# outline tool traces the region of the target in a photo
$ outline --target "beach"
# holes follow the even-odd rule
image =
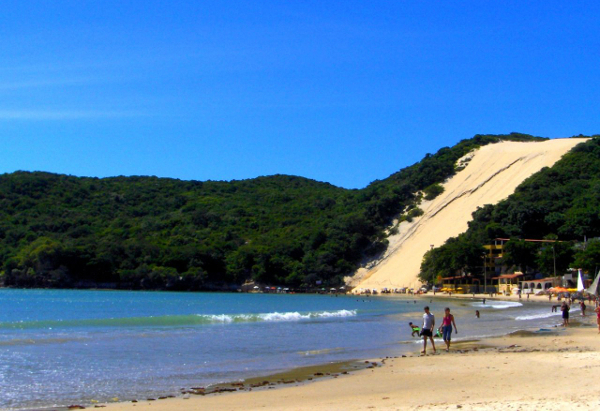
[[[547,298],[533,296],[531,301],[514,298],[474,298],[470,295],[387,295],[383,297],[304,295],[278,295],[27,290],[3,290],[0,329],[0,409],[63,409],[72,404],[88,408],[106,406],[121,409],[278,409],[410,409],[452,406],[501,408],[509,401],[544,401],[558,398],[548,377],[557,378],[563,399],[576,396],[586,405],[592,400],[586,386],[600,362],[594,312],[583,320],[575,304],[571,312],[573,330],[555,326],[561,323],[560,313],[552,312]],[[409,320],[420,326],[424,306],[430,306],[439,327],[444,307],[452,307],[459,331],[454,337],[451,351],[420,356],[421,339],[411,336]],[[114,317],[126,303],[131,317]],[[437,348],[443,348],[443,341],[436,339]],[[34,310],[43,303],[47,310]]]
[[[568,329],[558,328],[540,333],[520,332],[507,336],[453,345],[449,354],[439,348],[437,354],[419,355],[418,351],[405,357],[371,359],[378,364],[375,368],[362,370],[321,381],[280,386],[276,388],[201,396],[193,395],[188,399],[181,398],[109,404],[106,409],[117,411],[146,410],[281,410],[416,410],[420,409],[435,410],[461,409],[466,410],[558,410],[567,407],[579,410],[597,409],[600,403],[595,379],[600,368],[600,335],[596,332],[594,315],[583,319],[573,316],[577,326]]]

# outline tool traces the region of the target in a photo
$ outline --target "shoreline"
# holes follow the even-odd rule
[[[556,328],[546,333],[524,332],[506,336],[454,344],[449,353],[441,352],[424,356],[417,354],[373,360],[379,366],[328,378],[250,391],[225,392],[211,395],[173,398],[156,401],[125,402],[105,404],[106,408],[113,411],[152,410],[172,411],[181,409],[242,410],[297,410],[366,409],[403,410],[432,409],[499,410],[514,407],[522,409],[560,409],[567,405],[590,410],[600,405],[592,383],[594,370],[600,369],[600,337],[589,319],[583,325],[568,329]]]
[[[298,368],[271,376],[251,378],[242,383],[218,384],[214,386],[225,388],[212,393],[204,392],[188,392],[178,397],[99,404],[94,406],[118,411],[133,410],[162,410],[169,411],[182,409],[248,410],[259,409],[282,410],[377,409],[439,409],[458,408],[478,410],[493,410],[506,409],[509,404],[516,404],[523,409],[560,409],[566,405],[562,398],[549,396],[553,391],[547,389],[547,374],[566,377],[571,382],[563,393],[569,397],[568,403],[577,402],[578,407],[596,408],[600,403],[596,397],[577,391],[579,380],[589,381],[590,374],[578,375],[586,369],[600,368],[600,336],[596,330],[595,315],[582,316],[573,316],[573,326],[566,329],[558,326],[542,331],[520,331],[502,336],[453,342],[449,353],[442,350],[440,340],[437,354],[419,355],[420,348],[406,355]],[[433,390],[446,390],[462,378],[469,389],[456,391],[443,400],[434,394],[429,400],[414,399],[423,395],[423,388],[414,383],[414,369],[429,372]],[[504,378],[520,375],[523,382],[495,380],[494,387],[518,393],[519,397],[506,398],[495,391],[481,393],[480,375],[493,377],[498,369],[511,363],[514,357],[521,361],[516,368],[503,367]],[[571,367],[558,360],[559,356],[590,363],[581,367]],[[526,395],[522,390],[528,386],[540,385],[536,395]],[[531,361],[545,365],[540,369],[531,369],[528,365]],[[399,387],[407,385],[413,389],[402,389],[388,383],[390,379],[397,382]],[[474,390],[479,393],[475,403],[471,395],[461,395]],[[473,371],[470,376],[458,371],[465,367]],[[417,381],[424,381],[426,375],[418,374]],[[379,392],[379,399],[366,394]],[[394,366],[409,372],[396,372]],[[389,401],[397,396],[402,402]],[[523,375],[531,375],[536,383]],[[472,294],[462,298],[472,298]],[[507,356],[500,359],[499,354]]]
[[[555,326],[547,332],[535,332],[530,330],[541,330],[538,324],[534,327],[524,327],[522,331],[518,331],[503,335],[495,335],[487,337],[472,337],[462,340],[455,337],[451,353],[439,352],[443,342],[436,339],[438,354],[425,356],[419,355],[421,344],[418,338],[411,342],[417,347],[397,356],[324,363],[310,366],[298,367],[274,374],[260,375],[242,380],[211,384],[204,387],[188,387],[173,391],[169,394],[165,393],[137,398],[122,398],[107,402],[99,402],[94,400],[82,402],[80,406],[100,408],[118,406],[152,406],[163,410],[163,404],[169,404],[173,401],[187,401],[182,406],[200,401],[232,395],[241,395],[262,392],[274,393],[280,390],[321,384],[329,380],[348,379],[383,366],[388,362],[394,362],[414,357],[423,358],[448,356],[458,353],[462,355],[470,351],[477,352],[499,348],[496,341],[521,337],[543,338],[550,334],[561,336],[566,330]],[[490,301],[518,301],[518,296],[499,296],[495,297],[467,294],[450,295],[437,293],[416,295],[411,296],[421,304],[427,299],[436,299],[477,301],[485,298]],[[592,312],[580,325],[580,315],[572,315],[573,328],[589,329],[591,320],[596,320]],[[540,298],[520,301],[526,303],[536,303],[550,306],[548,299]],[[35,408],[36,411],[54,409],[66,410],[70,408],[64,407]],[[370,298],[399,296],[392,294],[368,297]],[[557,304],[555,300],[550,303]]]

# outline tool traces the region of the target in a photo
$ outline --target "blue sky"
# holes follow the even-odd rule
[[[7,1],[0,4],[0,172],[39,170],[83,176],[148,175],[199,180],[241,179],[280,173],[298,175],[350,188],[360,188],[421,159],[424,155],[479,133],[505,133],[516,131],[549,137],[600,133],[600,4],[595,1],[366,1],[59,1]]]

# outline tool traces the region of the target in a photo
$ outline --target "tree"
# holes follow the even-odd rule
[[[581,249],[576,252],[574,258],[574,268],[581,268],[589,273],[597,273],[600,266],[600,240],[591,240],[586,243],[584,248]]]
[[[512,240],[504,244],[502,261],[505,265],[518,267],[520,271],[525,273],[528,272],[528,268],[534,269],[537,265],[537,255],[539,251],[539,247],[537,243],[520,240]]]

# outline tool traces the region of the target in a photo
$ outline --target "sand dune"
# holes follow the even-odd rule
[[[487,204],[494,204],[506,198],[528,177],[545,167],[550,167],[572,148],[586,139],[557,139],[541,142],[504,142],[485,146],[466,156],[467,166],[444,184],[445,191],[432,201],[425,201],[420,205],[425,214],[410,223],[404,222],[400,225],[398,233],[389,238],[390,246],[382,258],[358,270],[354,277],[347,280],[348,284],[359,288],[378,288],[415,287],[419,286],[418,276],[423,255],[432,245],[438,247],[448,239],[466,231],[468,221],[472,220],[472,214],[477,208]]]

